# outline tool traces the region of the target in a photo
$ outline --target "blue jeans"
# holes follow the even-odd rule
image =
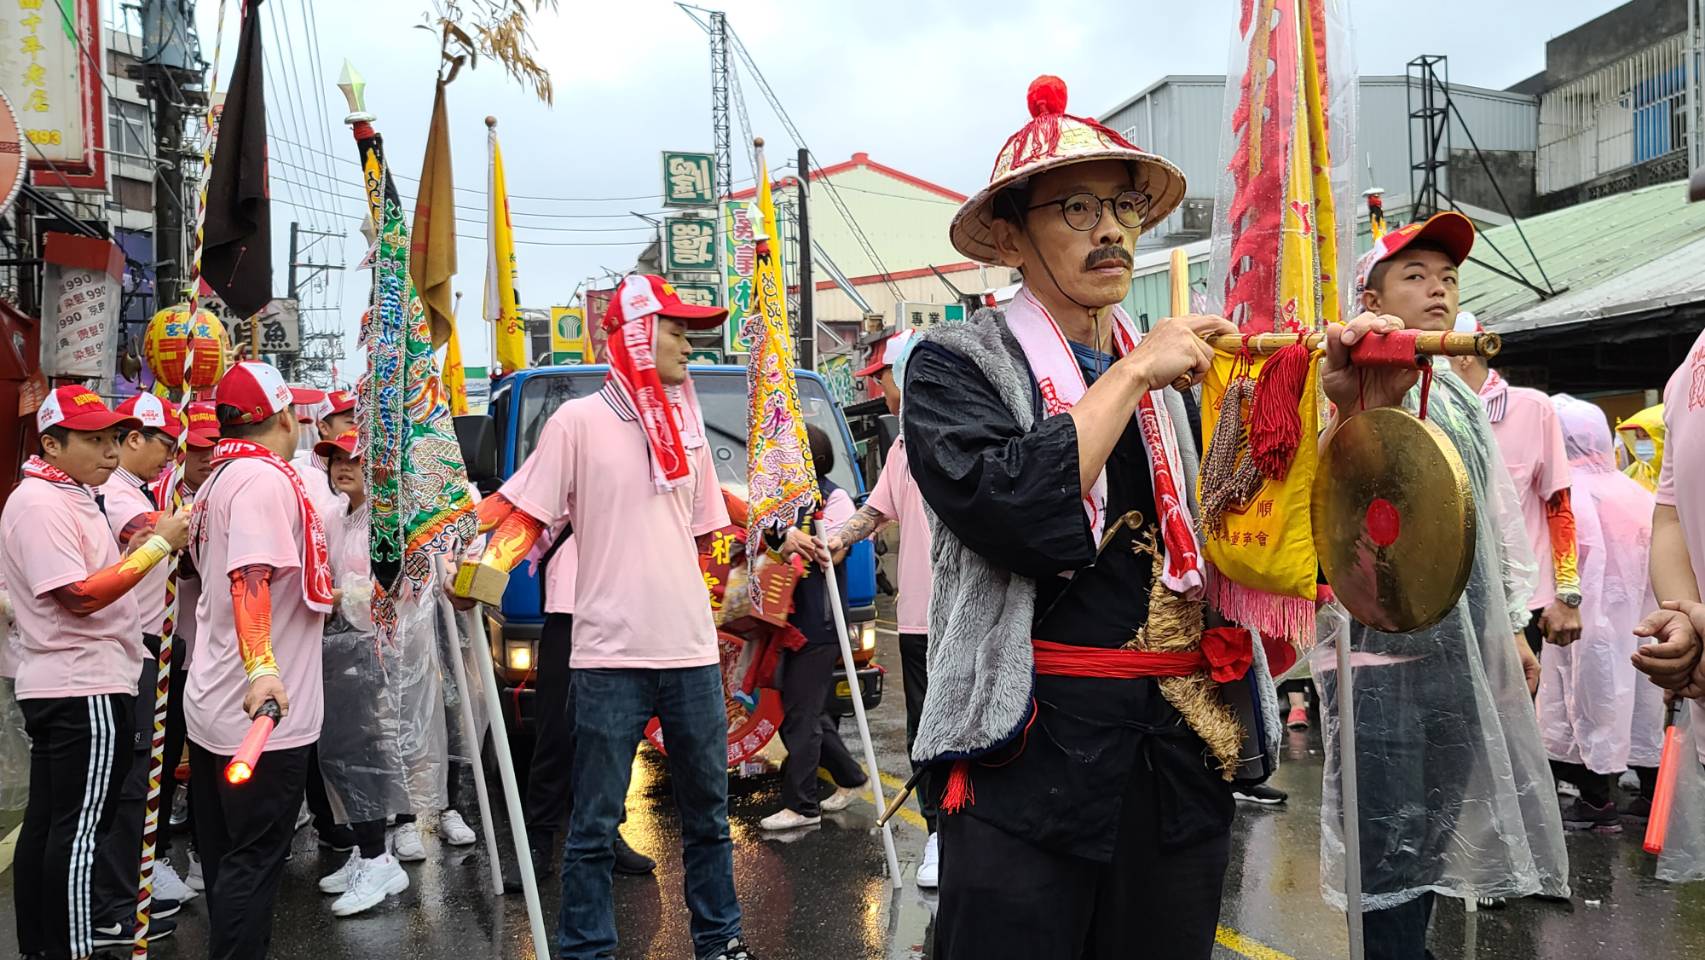
[[[727,818],[727,724],[723,686],[718,665],[679,669],[576,669],[571,678],[576,735],[572,777],[573,804],[563,866],[563,892],[556,943],[560,960],[602,960],[614,957],[617,945],[612,888],[613,848],[629,785],[634,754],[651,716],[660,717],[672,788],[682,825],[685,896],[696,957],[716,957],[730,939],[741,935],[741,913],[735,894],[731,841]]]

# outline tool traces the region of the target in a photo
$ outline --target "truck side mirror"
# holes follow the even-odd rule
[[[885,460],[893,443],[899,438],[901,431],[899,418],[891,414],[882,414],[877,419],[877,437],[883,459]]]
[[[465,415],[454,417],[455,429],[470,482],[486,493],[487,485],[494,484],[498,479],[496,429],[495,421],[489,415]]]

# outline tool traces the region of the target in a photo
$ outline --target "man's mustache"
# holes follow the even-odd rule
[[[1120,246],[1101,246],[1092,251],[1086,259],[1085,270],[1091,270],[1110,260],[1116,260],[1128,269],[1132,268],[1134,263],[1132,254]]]

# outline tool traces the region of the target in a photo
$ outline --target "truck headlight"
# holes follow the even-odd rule
[[[523,642],[511,642],[506,645],[506,660],[509,670],[524,673],[530,670],[533,664],[533,652],[530,644]]]
[[[869,651],[874,649],[876,645],[876,630],[874,621],[868,621],[859,625],[859,650],[864,651]]]

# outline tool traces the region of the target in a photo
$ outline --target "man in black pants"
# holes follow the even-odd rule
[[[203,582],[195,650],[185,688],[186,722],[191,745],[195,832],[206,884],[210,960],[255,960],[266,956],[271,938],[273,907],[325,708],[321,652],[324,618],[335,600],[325,530],[298,475],[284,459],[294,451],[297,431],[292,391],[270,365],[246,361],[231,368],[215,390],[222,436],[213,456],[214,473],[197,494],[190,553]],[[256,716],[270,701],[283,714],[246,782],[230,783],[225,771]]]
[[[543,584],[545,619],[538,646],[535,698],[535,737],[526,794],[524,814],[538,878],[561,876],[550,868],[572,802],[571,785],[574,751],[574,725],[569,666],[573,619],[576,558],[571,533],[565,526],[542,555],[545,573]],[[647,875],[655,870],[655,860],[634,850],[619,834],[615,844],[614,872],[624,875]]]

